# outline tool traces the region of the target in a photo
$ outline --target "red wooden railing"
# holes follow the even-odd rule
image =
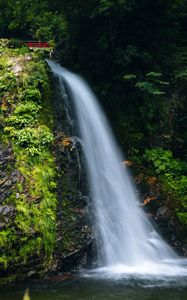
[[[36,41],[27,41],[23,43],[25,44],[30,48],[49,48],[51,47],[49,43],[47,42],[42,42],[38,41],[40,42]]]

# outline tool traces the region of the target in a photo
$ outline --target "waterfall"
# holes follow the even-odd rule
[[[144,272],[144,267],[147,266],[146,272],[150,272],[154,269],[159,273],[162,269],[166,274],[169,270],[164,268],[165,264],[171,265],[170,271],[175,269],[176,273],[180,264],[182,264],[180,271],[184,271],[184,263],[179,261],[182,261],[156,231],[147,218],[139,203],[135,190],[128,172],[122,163],[122,156],[117,146],[105,116],[101,109],[95,96],[83,79],[50,60],[46,60],[55,75],[59,80],[59,84],[66,86],[69,96],[74,106],[78,123],[82,148],[87,162],[88,176],[93,204],[97,228],[97,242],[99,257],[99,265],[109,270],[137,270]]]

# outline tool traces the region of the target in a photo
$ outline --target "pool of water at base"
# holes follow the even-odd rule
[[[23,300],[24,291],[29,288],[31,300],[108,300],[136,300],[134,299],[142,300],[187,300],[187,278],[174,278],[170,280],[161,278],[154,279],[148,279],[136,277],[128,278],[120,278],[116,279],[112,278],[102,278],[86,276],[75,276],[74,279],[62,281],[60,277],[56,277],[45,280],[35,280],[23,282],[19,282],[7,285],[0,286],[0,300]]]

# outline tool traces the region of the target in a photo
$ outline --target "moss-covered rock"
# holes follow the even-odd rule
[[[47,269],[52,257],[54,251],[56,240],[56,207],[57,203],[56,186],[55,180],[56,176],[56,167],[55,158],[52,151],[53,138],[53,116],[50,112],[49,100],[51,95],[51,90],[47,68],[41,53],[35,52],[31,52],[28,48],[24,47],[17,49],[5,47],[8,43],[3,40],[0,44],[1,57],[0,60],[0,75],[1,79],[0,92],[1,99],[0,114],[2,130],[0,141],[0,163],[2,167],[0,173],[0,187],[2,196],[0,202],[0,218],[1,222],[0,243],[1,247],[0,254],[0,271],[4,274],[28,272],[33,271],[37,273]]]
[[[1,126],[0,145],[0,190],[1,194],[0,205],[0,276],[12,278],[43,275],[60,271],[74,270],[87,264],[87,254],[90,250],[92,239],[92,235],[88,215],[87,202],[81,194],[80,180],[85,181],[80,176],[78,151],[68,136],[68,132],[64,133],[63,128],[67,127],[67,122],[62,100],[56,95],[52,97],[52,88],[50,74],[44,59],[43,51],[32,51],[25,47],[16,48],[12,47],[8,40],[0,40],[0,56],[0,121]],[[60,110],[61,114],[59,119]]]

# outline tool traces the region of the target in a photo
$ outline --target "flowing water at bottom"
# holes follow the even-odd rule
[[[29,287],[31,300],[109,300],[115,300],[120,299],[127,300],[133,300],[137,299],[144,300],[187,300],[187,291],[186,278],[180,277],[170,279],[160,277],[156,278],[146,278],[146,276],[120,277],[114,278],[100,278],[103,276],[97,274],[89,274],[69,280],[63,281],[59,278],[53,278],[43,281],[29,281],[21,283],[12,284],[8,286],[4,286],[0,288],[0,300],[22,300],[25,289]]]

